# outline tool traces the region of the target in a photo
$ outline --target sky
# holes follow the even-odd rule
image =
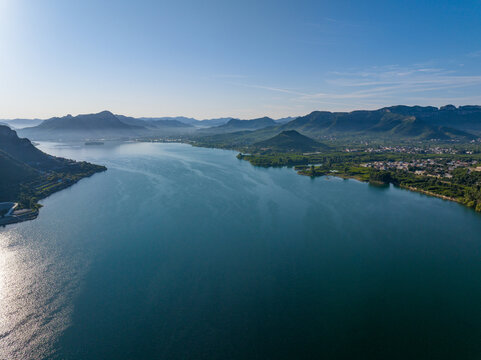
[[[245,119],[263,116],[280,117],[303,115],[315,110],[344,111],[359,109],[373,109],[396,104],[441,106],[447,104],[481,104],[481,0],[456,0],[304,1],[260,0],[224,1],[74,0],[0,0],[0,118],[44,118],[106,110],[130,116],[188,116],[200,119],[231,116]]]

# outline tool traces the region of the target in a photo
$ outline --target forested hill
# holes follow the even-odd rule
[[[365,139],[389,141],[408,140],[431,140],[468,142],[481,137],[481,106],[469,106],[455,107],[450,105],[439,108],[434,107],[406,106],[399,105],[375,110],[362,110],[350,112],[339,112],[315,111],[307,115],[298,117],[286,123],[268,126],[257,129],[229,130],[222,132],[213,130],[227,128],[226,125],[206,130],[198,133],[195,142],[204,146],[210,146],[226,148],[236,148],[251,145],[269,139],[283,131],[294,130],[313,139],[320,141],[328,136],[349,141],[361,137]],[[252,122],[236,120],[233,124]]]
[[[39,150],[27,139],[20,139],[15,131],[6,126],[0,125],[0,202],[7,201],[17,201],[24,207],[35,206],[38,200],[72,184],[84,177],[89,176],[97,172],[107,170],[102,166],[95,165],[85,162],[78,162],[49,155]]]
[[[61,160],[57,158],[44,153],[38,149],[27,139],[23,138],[19,138],[16,132],[8,127],[0,125],[0,151],[6,154],[10,157],[24,164],[39,170],[49,170],[61,165]]]
[[[404,115],[413,116],[429,124],[436,126],[444,126],[458,129],[470,132],[477,132],[481,131],[481,106],[476,106],[472,105],[468,106],[461,106],[457,107],[452,105],[448,105],[438,108],[436,107],[406,106],[399,105],[385,108],[383,110],[388,110],[393,113]]]
[[[267,150],[275,152],[298,152],[302,153],[323,150],[328,150],[327,146],[301,134],[294,130],[286,130],[271,138],[263,141],[258,142],[253,145],[256,148],[264,151]]]
[[[375,137],[384,137],[407,138],[424,140],[437,139],[441,140],[458,139],[463,139],[467,140],[476,138],[476,135],[459,127],[447,126],[457,124],[454,120],[450,123],[444,120],[444,115],[435,115],[428,107],[424,112],[418,107],[393,107],[370,111],[334,112],[315,111],[305,116],[300,117],[280,127],[281,130],[295,129],[305,134],[322,135],[332,134],[339,135],[360,134]],[[440,109],[437,114],[445,114]],[[466,115],[464,123],[467,122]],[[473,126],[473,131],[477,130]]]

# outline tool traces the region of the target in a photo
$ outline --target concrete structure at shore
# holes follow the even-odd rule
[[[12,202],[0,202],[0,226],[4,226],[6,225],[33,219],[37,217],[38,213],[38,210],[30,209],[16,210],[18,203]]]
[[[18,204],[13,202],[0,202],[0,217],[12,216],[14,211]]]

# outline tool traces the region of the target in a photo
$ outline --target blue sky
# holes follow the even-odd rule
[[[266,115],[276,117],[305,114],[315,110],[340,111],[358,109],[371,109],[394,104],[444,105],[481,104],[481,1],[422,1],[321,1],[227,1],[25,0],[0,0],[0,118],[39,117],[95,112],[107,109],[117,113],[135,116],[190,116],[201,118],[228,116],[251,118]]]

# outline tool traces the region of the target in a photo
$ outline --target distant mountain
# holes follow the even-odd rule
[[[191,128],[194,126],[189,124],[181,122],[177,120],[158,120],[156,121],[152,121],[148,122],[150,126],[152,126],[158,128],[166,127],[173,128]]]
[[[115,115],[120,121],[126,124],[141,127],[149,128],[153,129],[166,128],[192,128],[193,126],[189,124],[184,123],[177,120],[157,119],[137,118],[129,117],[121,115]]]
[[[69,140],[101,138],[114,138],[134,136],[141,133],[147,129],[144,126],[127,124],[123,122],[116,116],[108,111],[104,111],[94,114],[86,114],[75,116],[69,115],[62,117],[56,117],[43,121],[40,125],[19,130],[22,135],[35,139],[62,139]]]
[[[251,131],[257,130],[277,125],[275,121],[268,117],[259,118],[250,120],[245,120],[233,119],[229,120],[226,124],[205,129],[200,133],[211,134],[216,134],[233,132],[244,131],[248,130]]]
[[[286,118],[275,119],[274,121],[278,124],[283,124],[291,121],[297,118],[298,117],[284,117]]]
[[[481,107],[475,106],[464,106],[457,108],[453,106],[448,106],[440,108],[430,107],[422,107],[395,106],[387,108],[369,111],[337,112],[315,111],[307,115],[296,118],[286,123],[254,130],[246,131],[233,130],[219,131],[228,125],[212,128],[197,133],[196,143],[212,146],[227,148],[238,148],[252,145],[270,138],[286,130],[295,130],[301,134],[319,140],[324,137],[329,136],[353,138],[359,136],[372,139],[381,139],[442,140],[453,140],[468,141],[477,138],[481,131],[476,131],[481,125],[479,117]]]
[[[472,105],[455,107],[454,105],[447,105],[440,108],[435,107],[407,106],[399,105],[381,109],[383,110],[387,110],[393,113],[416,117],[416,118],[434,126],[441,126],[458,129],[468,132],[481,132],[481,106]]]
[[[49,130],[88,130],[109,129],[132,130],[141,126],[134,126],[123,123],[125,122],[120,121],[118,117],[108,111],[103,111],[95,114],[84,114],[75,116],[69,115],[62,117],[57,117],[46,120],[41,124],[35,127],[36,129]]]
[[[192,118],[180,116],[176,117],[144,117],[136,118],[143,121],[157,121],[164,120],[169,121],[171,120],[190,125],[194,126],[199,120]]]
[[[285,130],[294,129],[313,136],[330,135],[351,135],[356,134],[361,135],[381,137],[408,138],[424,140],[435,139],[445,140],[454,139],[474,139],[474,135],[459,129],[444,126],[434,121],[428,122],[423,119],[409,113],[397,113],[388,108],[371,111],[366,111],[340,112],[336,113],[316,111],[305,116],[299,117],[288,123],[280,126],[280,130]]]
[[[147,121],[157,121],[161,120],[166,121],[174,120],[182,123],[197,127],[210,127],[222,125],[233,119],[229,117],[225,118],[216,118],[212,119],[198,120],[194,118],[191,118],[179,116],[180,117],[151,117],[153,118],[143,117],[137,119]]]
[[[294,130],[287,130],[280,133],[269,139],[262,141],[254,143],[253,146],[261,150],[268,150],[276,152],[309,152],[321,150],[325,150],[328,148],[327,146],[301,134]]]
[[[37,126],[43,122],[43,120],[39,119],[7,119],[3,120],[0,120],[0,123],[6,124],[12,128],[17,129],[21,129],[21,128]]]
[[[218,118],[201,120],[196,124],[195,125],[202,127],[212,127],[219,126],[225,124],[234,118],[228,117],[226,118]]]
[[[265,128],[271,126],[275,126],[276,122],[272,119],[268,117],[259,118],[250,120],[245,120],[231,119],[225,124],[218,127],[217,128],[227,129],[231,129],[236,131],[243,130],[255,130]]]
[[[336,112],[316,111],[301,117],[274,120],[268,117],[249,120],[242,120],[231,118],[212,119],[199,121],[193,118],[181,117],[137,118],[115,115],[108,111],[95,114],[59,117],[46,120],[37,126],[20,129],[19,133],[23,136],[40,140],[68,140],[142,138],[156,138],[174,135],[187,135],[199,137],[216,137],[217,141],[224,143],[232,141],[237,144],[245,144],[267,139],[285,130],[295,130],[312,138],[319,139],[325,136],[363,136],[369,138],[392,138],[420,140],[471,140],[481,135],[481,106],[459,106],[447,105],[440,108],[434,107],[408,106],[398,105],[370,111]],[[231,134],[241,131],[239,142]]]

